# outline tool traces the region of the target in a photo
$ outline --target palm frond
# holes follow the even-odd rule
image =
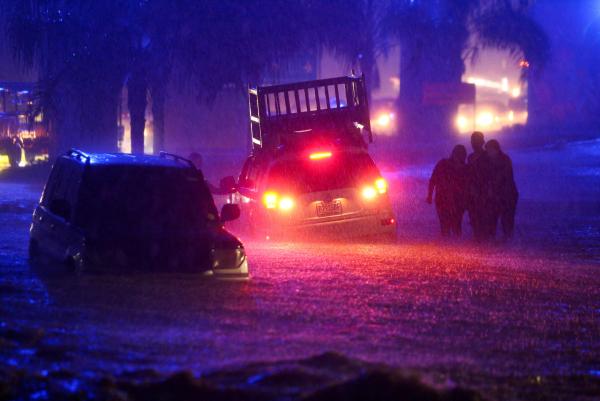
[[[494,48],[508,51],[510,55],[516,59],[524,57],[537,72],[547,63],[550,53],[549,39],[543,29],[531,18],[521,11],[512,9],[509,5],[503,4],[496,7],[488,8],[473,19],[472,27],[476,37],[476,45],[485,48]]]

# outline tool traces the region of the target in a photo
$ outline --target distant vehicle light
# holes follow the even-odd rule
[[[367,186],[362,189],[362,194],[363,198],[367,200],[371,200],[373,199],[377,196],[377,192],[375,188],[371,186]]]
[[[295,204],[294,200],[290,197],[282,197],[279,201],[279,208],[283,211],[287,211],[292,209],[295,205]]]
[[[380,194],[384,194],[388,191],[387,190],[388,185],[386,180],[382,178],[378,178],[375,182],[375,187]]]
[[[393,116],[391,113],[386,112],[381,114],[376,118],[376,124],[381,127],[388,127],[391,123]]]
[[[469,122],[467,118],[464,116],[462,115],[458,115],[456,119],[456,124],[457,128],[461,131],[466,130],[468,127]]]
[[[494,116],[491,112],[485,111],[486,112],[481,112],[477,117],[477,126],[480,127],[489,127],[494,121]]]
[[[263,196],[263,202],[264,204],[267,209],[272,209],[276,208],[278,199],[278,195],[276,192],[268,191]]]
[[[321,151],[323,152],[318,152],[312,153],[309,155],[309,159],[314,160],[318,160],[322,159],[329,158],[332,156],[332,152],[330,151]]]

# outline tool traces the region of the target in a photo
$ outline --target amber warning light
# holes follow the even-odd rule
[[[329,158],[332,156],[332,152],[328,151],[319,151],[321,152],[316,152],[312,153],[309,155],[309,159],[314,160],[318,160],[322,159]]]

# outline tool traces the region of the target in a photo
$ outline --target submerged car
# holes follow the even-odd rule
[[[103,153],[86,153],[72,149],[55,162],[39,203],[34,212],[30,232],[29,252],[32,258],[59,261],[75,271],[94,270],[196,272],[223,278],[248,278],[248,263],[242,243],[223,227],[224,222],[238,218],[241,211],[237,205],[224,205],[220,216],[201,172],[191,162],[176,155],[162,153],[158,156]]]
[[[396,239],[396,224],[388,195],[388,185],[367,151],[367,144],[373,141],[364,77],[350,76],[288,84],[250,88],[249,94],[252,152],[245,164],[236,185],[245,225],[260,236],[269,238],[301,236],[305,238],[324,236],[335,239],[374,237],[389,240]]]

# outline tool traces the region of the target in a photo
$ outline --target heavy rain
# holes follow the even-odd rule
[[[1,0],[0,11],[0,400],[600,400],[600,2],[593,0],[247,0],[196,1],[190,0]]]

